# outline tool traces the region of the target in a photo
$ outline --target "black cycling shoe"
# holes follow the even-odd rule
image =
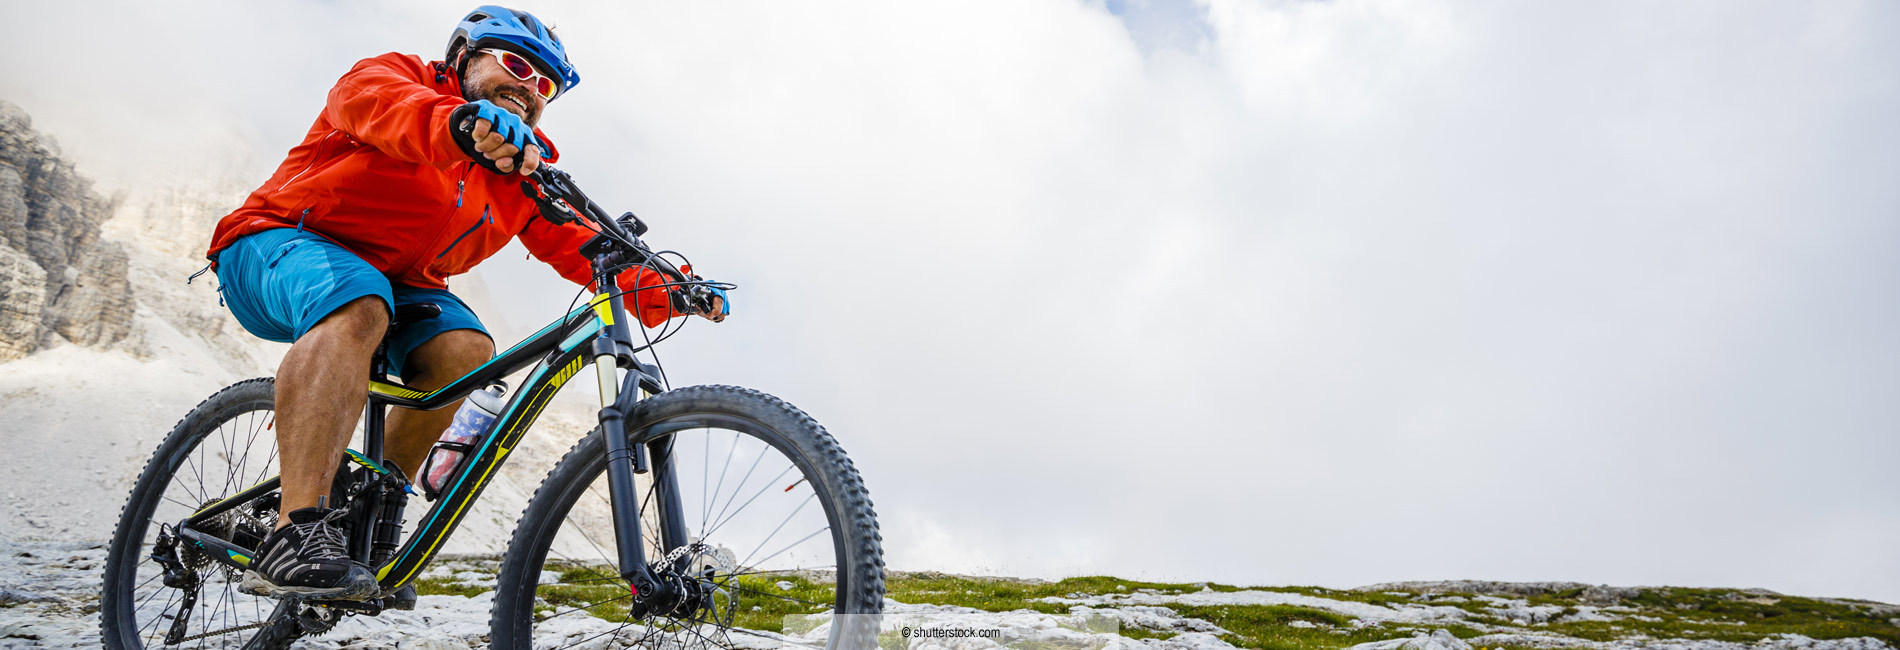
[[[259,558],[245,574],[239,589],[244,593],[276,598],[287,597],[336,600],[366,600],[374,597],[381,591],[373,571],[346,556],[344,533],[334,524],[348,511],[305,508],[289,513],[290,524],[271,533],[259,547]]]

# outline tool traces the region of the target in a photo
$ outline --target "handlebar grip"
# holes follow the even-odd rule
[[[506,175],[514,172],[505,172],[500,169],[498,161],[489,159],[483,154],[475,149],[472,135],[477,119],[473,111],[467,111],[456,126],[456,143],[475,163],[493,173],[500,175]],[[524,146],[512,158],[512,169],[519,170],[525,162],[527,150]],[[535,138],[530,136],[528,146],[539,146]],[[458,112],[463,112],[458,108]]]

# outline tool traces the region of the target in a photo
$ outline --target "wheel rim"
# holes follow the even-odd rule
[[[165,458],[167,482],[156,494],[133,506],[138,511],[128,532],[138,542],[125,557],[132,562],[120,568],[132,588],[122,589],[120,615],[131,623],[125,636],[134,637],[140,647],[211,648],[241,647],[254,633],[254,627],[272,619],[278,605],[275,600],[242,594],[236,589],[242,573],[180,543],[179,558],[200,577],[196,601],[183,634],[187,640],[169,647],[163,644],[185,599],[185,590],[163,585],[162,566],[150,557],[159,534],[204,506],[278,474],[272,401],[255,400],[224,408],[190,443]],[[239,531],[259,539],[274,526],[275,511],[266,512],[232,511],[214,527],[223,536]]]
[[[830,612],[841,606],[845,597],[837,575],[843,540],[825,485],[812,479],[813,470],[778,433],[741,417],[699,414],[671,418],[648,426],[649,447],[670,442],[688,539],[695,542],[685,556],[695,583],[706,592],[691,619],[660,615],[633,621],[628,615],[634,597],[618,575],[604,455],[597,455],[568,489],[560,519],[544,533],[538,548],[546,549],[541,577],[534,589],[532,623],[536,648],[594,645],[670,648],[723,648],[781,630],[786,616]],[[635,477],[641,494],[642,531],[650,565],[660,557],[656,499],[651,473]]]

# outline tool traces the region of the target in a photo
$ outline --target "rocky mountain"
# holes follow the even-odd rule
[[[14,360],[50,345],[54,336],[83,346],[108,346],[123,341],[130,332],[135,302],[128,280],[128,256],[121,246],[101,238],[101,225],[115,212],[116,202],[93,191],[91,182],[78,174],[72,163],[63,159],[52,139],[33,130],[30,117],[19,107],[0,100],[0,361]]]

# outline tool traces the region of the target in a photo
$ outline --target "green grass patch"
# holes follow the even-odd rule
[[[428,577],[416,579],[414,583],[418,596],[427,595],[450,595],[472,597],[491,591],[493,587],[476,585],[466,585],[451,577],[439,578]]]
[[[1209,621],[1231,632],[1223,637],[1225,641],[1239,647],[1267,650],[1334,650],[1358,644],[1413,636],[1411,629],[1398,629],[1376,626],[1351,628],[1351,617],[1326,610],[1290,605],[1206,606],[1177,606],[1170,607],[1183,616]],[[1482,634],[1478,630],[1457,626],[1434,626],[1428,629],[1447,629],[1460,638],[1468,638]],[[1296,622],[1308,623],[1315,627],[1299,627]]]
[[[1856,606],[1798,597],[1761,595],[1731,590],[1674,588],[1670,589],[1647,589],[1622,604],[1641,608],[1639,614],[1660,620],[1646,621],[1631,618],[1610,622],[1561,622],[1541,627],[1550,631],[1593,640],[1613,640],[1639,633],[1658,638],[1689,638],[1750,643],[1778,634],[1797,634],[1821,640],[1870,636],[1900,648],[1900,628],[1880,615]]]

